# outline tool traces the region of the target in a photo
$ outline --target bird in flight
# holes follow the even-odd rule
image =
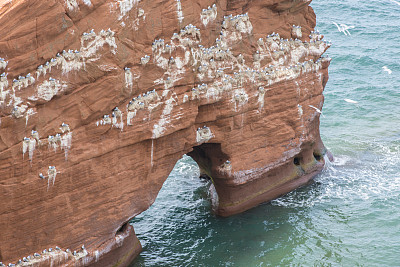
[[[390,1],[399,5],[400,5],[400,2],[393,0],[388,0]]]
[[[385,70],[389,75],[392,74],[392,70],[390,70],[387,66],[383,66],[382,68],[384,72]]]
[[[325,117],[322,113],[322,111],[314,106],[310,105],[308,106],[314,109],[320,114],[324,117]]]
[[[355,104],[359,103],[358,102],[354,100],[349,99],[345,99],[343,100],[349,103]]]
[[[337,27],[339,32],[343,32],[346,35],[351,35],[349,31],[347,30],[351,29],[353,29],[356,27],[354,26],[349,26],[345,24],[341,24],[339,25],[335,22],[333,22],[334,26],[335,24],[336,26]]]

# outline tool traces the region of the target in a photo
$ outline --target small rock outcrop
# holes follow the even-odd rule
[[[319,134],[319,119],[324,99],[322,94],[327,81],[330,58],[323,55],[330,45],[319,32],[314,30],[316,19],[309,0],[218,1],[141,0],[21,0],[0,2],[0,262],[28,266],[127,266],[142,249],[129,221],[151,205],[176,162],[185,154],[190,155],[213,182],[213,210],[222,217],[236,214],[286,193],[306,183],[323,168],[326,151]]]

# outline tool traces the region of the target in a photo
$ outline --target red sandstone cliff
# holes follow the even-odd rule
[[[319,135],[319,111],[323,104],[323,90],[328,78],[329,58],[321,56],[329,46],[318,32],[312,32],[315,25],[315,15],[307,0],[262,0],[256,1],[220,0],[216,1],[142,0],[2,0],[0,4],[0,177],[0,262],[14,264],[26,257],[20,264],[39,266],[127,265],[140,251],[141,247],[128,221],[153,203],[163,183],[179,158],[186,153],[194,158],[204,173],[211,177],[218,197],[213,203],[217,214],[227,216],[241,212],[303,185],[322,169],[326,152]]]

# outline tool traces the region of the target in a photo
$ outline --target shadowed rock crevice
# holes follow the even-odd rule
[[[206,143],[199,146],[195,146],[191,152],[187,153],[187,155],[194,159],[198,165],[200,169],[200,173],[204,173],[205,174],[212,179],[214,179],[212,175],[218,167],[230,160],[227,154],[223,153],[221,146],[221,144],[217,143]]]

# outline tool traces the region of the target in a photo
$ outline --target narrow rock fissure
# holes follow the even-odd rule
[[[129,224],[129,222],[125,222],[118,230],[117,229],[116,236],[119,235],[123,234],[127,229]]]

